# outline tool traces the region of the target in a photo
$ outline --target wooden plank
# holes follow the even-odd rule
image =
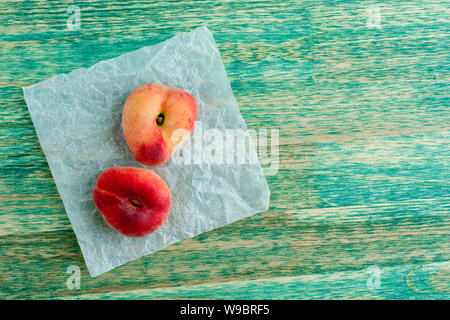
[[[61,299],[209,299],[213,297],[218,299],[298,299],[365,299],[447,299],[449,293],[449,278],[450,266],[448,262],[422,265],[408,265],[380,268],[374,265],[362,270],[348,271],[325,274],[316,274],[255,280],[234,281],[178,287],[107,292],[69,296]],[[379,284],[371,278],[379,276]]]
[[[73,234],[68,231],[38,232],[0,237],[0,255],[5,258],[0,266],[2,292],[8,292],[10,297],[44,298],[76,294],[66,288],[67,268],[72,265],[80,266],[82,287],[78,294],[133,290],[141,288],[157,288],[219,282],[337,272],[363,269],[375,264],[381,268],[403,264],[419,264],[426,261],[444,262],[449,259],[448,243],[450,232],[448,213],[449,199],[426,199],[364,206],[296,210],[291,207],[284,209],[271,208],[270,212],[262,213],[227,226],[181,242],[156,253],[126,264],[97,278],[90,278],[84,265],[80,250]]]

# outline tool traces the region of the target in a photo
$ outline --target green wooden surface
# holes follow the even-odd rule
[[[215,1],[176,2],[114,1],[103,2],[83,1],[1,1],[0,6],[0,102],[0,298],[118,298],[285,298],[296,299],[339,298],[448,299],[450,295],[449,84],[449,2],[440,0],[420,1],[350,1],[249,1],[245,2]],[[280,130],[280,171],[267,177],[272,194],[269,211],[184,241],[120,267],[96,278],[90,278],[24,102],[21,87],[158,42],[201,25],[208,26],[215,38],[244,118],[251,129],[276,128]],[[81,7],[81,29],[67,29],[67,7],[72,4]],[[68,289],[66,269],[73,264],[81,268],[81,289]],[[381,13],[381,28],[368,28],[366,9],[377,4]],[[367,285],[371,266],[377,266],[381,272],[379,289]]]

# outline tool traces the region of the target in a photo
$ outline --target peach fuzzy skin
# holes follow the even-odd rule
[[[171,203],[171,194],[169,189],[163,180],[155,173],[149,170],[143,168],[125,167],[113,167],[102,172],[99,176],[96,183],[93,194],[93,198],[94,202],[107,224],[117,231],[126,236],[133,237],[143,237],[156,231],[165,221],[170,211]]]
[[[193,132],[198,113],[197,103],[194,97],[185,91],[175,88],[171,88],[158,84],[146,84],[132,91],[125,103],[122,115],[122,128],[125,139],[130,149],[136,160],[143,164],[150,166],[159,166],[165,163],[178,146]]]

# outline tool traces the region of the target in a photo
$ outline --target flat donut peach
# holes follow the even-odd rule
[[[93,193],[93,198],[94,202],[107,224],[117,231],[126,236],[131,237],[142,237],[150,234],[154,232],[163,225],[170,211],[171,203],[171,194],[169,189],[165,182],[155,173],[149,170],[143,168],[125,167],[112,167],[102,172],[98,178]]]
[[[137,161],[145,165],[152,166],[159,166],[165,163],[170,157],[177,147],[193,132],[198,113],[197,103],[194,97],[187,92],[180,89],[166,87],[160,84],[152,84],[154,83],[141,86],[132,91],[125,102],[122,114],[122,128],[125,140],[133,155]]]

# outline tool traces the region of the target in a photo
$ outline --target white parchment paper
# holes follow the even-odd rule
[[[23,89],[24,94],[36,131],[86,262],[90,275],[94,277],[130,261],[164,248],[169,245],[244,218],[259,212],[267,210],[270,192],[259,163],[212,163],[205,161],[194,161],[183,165],[171,158],[163,167],[150,168],[165,180],[172,192],[172,207],[168,219],[158,231],[144,238],[128,238],[111,229],[103,220],[92,201],[92,193],[98,174],[111,166],[129,166],[144,167],[133,158],[124,140],[121,128],[121,114],[124,102],[133,89],[144,84],[154,82],[186,90],[196,98],[199,106],[198,124],[190,138],[177,152],[195,152],[195,134],[215,128],[225,135],[227,129],[242,129],[248,132],[231,89],[224,66],[212,35],[205,26],[185,34],[181,34],[156,45],[148,46],[112,59],[100,62],[87,69],[78,69],[68,74],[62,74]],[[256,157],[255,149],[251,146],[245,149],[247,159]]]

